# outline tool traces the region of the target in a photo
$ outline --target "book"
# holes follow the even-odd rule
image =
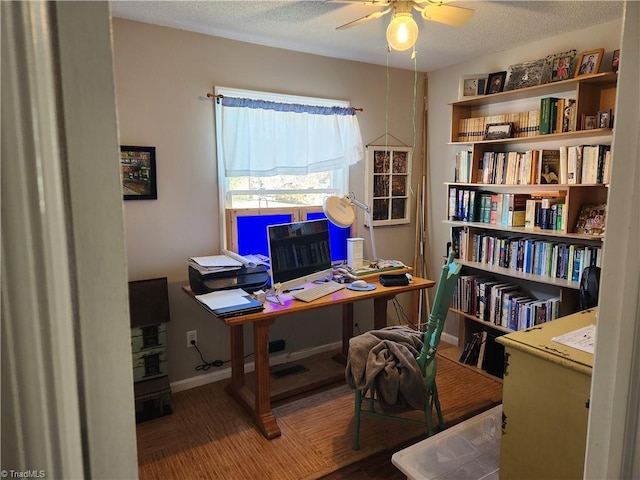
[[[531,197],[527,194],[509,194],[507,226],[516,227],[526,226],[526,203]]]
[[[559,184],[568,184],[568,147],[564,146],[559,149],[560,156],[559,154],[560,159],[559,164]]]
[[[601,204],[589,205],[583,205],[582,207],[576,224],[575,231],[577,233],[589,235],[603,235],[605,231],[606,211],[607,206],[605,202]]]
[[[482,369],[484,364],[484,360],[486,349],[486,345],[488,334],[487,330],[480,332],[480,344],[477,362],[476,363],[477,368]]]
[[[448,214],[449,220],[457,220],[457,191],[456,187],[449,187],[449,203]]]
[[[539,172],[538,179],[540,184],[558,184],[560,177],[560,149],[556,150],[540,150],[540,157]]]
[[[572,146],[568,147],[567,158],[568,167],[567,170],[567,184],[580,184],[582,179],[582,146]]]
[[[540,115],[539,132],[541,135],[553,133],[553,129],[555,124],[555,107],[558,99],[553,97],[546,97],[541,99]]]

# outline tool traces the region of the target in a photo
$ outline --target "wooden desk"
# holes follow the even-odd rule
[[[226,391],[237,400],[253,417],[258,427],[266,438],[271,439],[280,436],[281,432],[272,411],[271,404],[272,399],[268,349],[270,325],[281,316],[304,312],[339,304],[342,305],[342,346],[340,354],[342,361],[346,360],[349,338],[353,337],[353,306],[355,302],[372,299],[374,303],[374,329],[384,328],[387,323],[387,302],[398,294],[408,292],[416,292],[422,289],[434,287],[435,281],[413,277],[413,282],[406,286],[394,287],[382,287],[377,280],[368,280],[376,286],[376,290],[361,292],[344,289],[311,302],[307,303],[293,299],[290,294],[282,294],[283,307],[266,301],[264,311],[246,315],[219,319],[230,327],[231,357],[231,379]],[[255,393],[248,388],[244,368],[244,357],[243,328],[245,324],[252,324],[254,337]],[[183,286],[183,290],[191,297],[195,297],[189,286]],[[287,398],[285,394],[279,392],[278,399]],[[292,394],[304,391],[298,386]],[[311,388],[320,386],[317,381]]]

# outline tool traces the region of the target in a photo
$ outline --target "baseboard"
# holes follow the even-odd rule
[[[229,378],[231,377],[231,368],[227,367],[213,372],[200,375],[170,383],[172,393],[179,392]],[[273,366],[295,361],[328,351],[339,350],[342,346],[342,342],[335,342],[335,343],[323,345],[295,352],[284,352],[278,355],[270,356],[270,365]],[[245,363],[245,372],[250,372],[255,370],[254,362]]]
[[[452,335],[445,332],[443,332],[441,336],[441,340],[454,345],[458,345],[458,337]]]

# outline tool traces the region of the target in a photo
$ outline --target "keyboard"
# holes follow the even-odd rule
[[[304,290],[292,292],[292,296],[297,299],[306,302],[310,302],[322,297],[328,295],[345,288],[346,284],[342,284],[332,281],[318,284],[310,288],[305,288]]]

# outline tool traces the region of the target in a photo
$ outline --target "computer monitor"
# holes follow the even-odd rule
[[[329,236],[329,221],[325,219],[279,224],[267,226],[267,231],[272,285],[279,291],[291,288],[329,276],[332,272],[331,256]]]

